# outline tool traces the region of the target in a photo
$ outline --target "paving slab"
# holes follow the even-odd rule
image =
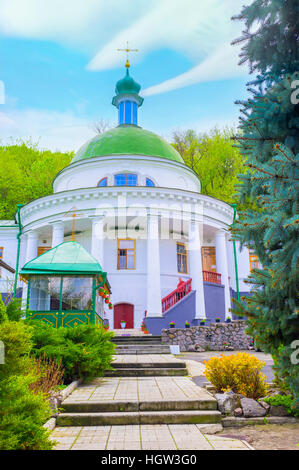
[[[246,442],[236,439],[226,438],[219,436],[204,434],[200,431],[200,425],[190,424],[172,424],[168,425],[135,425],[103,426],[73,427],[69,428],[63,427],[57,427],[53,432],[52,439],[58,441],[57,450],[156,450],[250,450],[250,446]]]
[[[175,400],[193,399],[204,400],[213,400],[212,395],[204,389],[199,387],[188,377],[174,377],[163,376],[159,377],[107,377],[97,379],[86,385],[81,385],[62,403],[67,403],[79,401],[138,401]]]

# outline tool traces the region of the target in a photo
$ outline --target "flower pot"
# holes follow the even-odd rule
[[[109,299],[106,298],[105,301],[106,305],[107,304],[109,303]]]
[[[185,324],[185,328],[190,328],[190,325],[188,324],[189,325]]]
[[[206,322],[200,322],[201,327],[202,326],[205,326]]]
[[[175,328],[175,325],[169,325],[169,328]]]
[[[231,323],[231,318],[227,318],[226,321],[226,323]]]
[[[126,325],[126,322],[125,321],[121,321],[120,324],[121,328],[124,329],[125,329]]]
[[[220,323],[220,319],[216,319],[215,321],[216,323]]]

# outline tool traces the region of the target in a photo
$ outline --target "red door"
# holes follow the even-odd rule
[[[120,321],[125,321],[126,323],[126,329],[130,329],[134,328],[134,306],[130,304],[125,303],[121,303],[114,306],[114,329],[121,329]]]

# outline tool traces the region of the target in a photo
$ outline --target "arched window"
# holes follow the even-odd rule
[[[117,186],[137,186],[137,176],[136,174],[126,173],[124,174],[118,174],[114,176],[114,185]]]
[[[103,187],[107,186],[107,177],[104,178],[103,178],[98,182],[97,186],[99,187]]]
[[[154,187],[155,185],[155,184],[150,178],[146,178],[146,186],[150,187]]]

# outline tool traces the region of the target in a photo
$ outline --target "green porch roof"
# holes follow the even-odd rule
[[[74,157],[72,163],[94,157],[116,155],[142,155],[162,158],[180,163],[184,163],[183,159],[173,146],[157,135],[134,125],[121,125],[102,134],[98,135],[81,147]]]
[[[21,275],[36,274],[103,274],[102,268],[95,258],[81,245],[77,242],[71,241],[69,242],[64,242],[25,264],[20,272]]]

